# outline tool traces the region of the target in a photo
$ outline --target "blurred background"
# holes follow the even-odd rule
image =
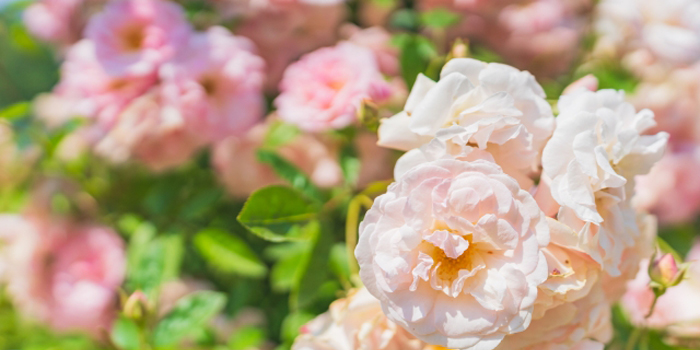
[[[289,349],[301,328],[353,285],[354,271],[346,243],[371,198],[385,191],[400,153],[376,146],[378,119],[400,112],[419,72],[435,80],[447,59],[460,56],[505,63],[533,73],[553,104],[568,84],[593,73],[600,88],[623,89],[635,107],[654,110],[660,129],[671,133],[670,151],[652,173],[640,180],[638,205],[659,216],[661,238],[682,257],[690,250],[698,232],[700,205],[700,85],[700,13],[698,1],[610,0],[185,0],[0,0],[0,214],[0,337],[0,349]],[[697,338],[671,341],[664,332],[649,332],[643,345],[650,349],[698,349]],[[610,349],[622,349],[633,328],[621,307],[615,312],[616,337]],[[271,219],[269,210],[288,218],[281,223]],[[255,204],[243,205],[251,196],[259,196]]]

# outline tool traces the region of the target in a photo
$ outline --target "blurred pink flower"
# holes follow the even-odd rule
[[[619,59],[638,76],[648,80],[663,79],[671,69],[686,67],[700,60],[700,4],[693,0],[671,0],[662,2],[653,0],[603,0],[597,7],[597,16],[595,26],[599,39],[595,47],[597,53]]]
[[[592,6],[592,0],[421,0],[418,7],[423,11],[439,8],[446,8],[461,16],[460,22],[448,30],[448,42],[455,38],[466,38],[473,42],[483,45],[504,58],[506,62],[520,69],[527,70],[538,76],[553,77],[567,71],[578,54],[581,41],[587,28],[587,19],[590,14]]]
[[[236,33],[249,38],[254,41],[267,65],[267,76],[266,89],[275,91],[287,66],[301,55],[321,47],[331,45],[338,40],[338,28],[345,17],[345,6],[342,1],[332,0],[322,1],[298,1],[292,0],[266,1],[251,1],[245,4],[240,24],[236,29]]]
[[[639,84],[631,97],[631,101],[638,109],[645,108],[651,109],[655,114],[658,125],[654,130],[661,130],[670,133],[670,143],[685,143],[689,142],[700,143],[700,122],[698,122],[698,114],[700,110],[700,63],[687,68],[675,69],[664,74],[662,80],[644,81]]]
[[[687,144],[675,147],[669,152],[655,165],[647,175],[637,177],[636,192],[634,203],[639,209],[648,211],[658,216],[661,222],[668,223],[691,222],[700,212],[700,183],[697,176],[700,172],[700,145],[694,144]]]
[[[132,160],[138,160],[154,171],[162,171],[180,165],[188,160],[197,150],[208,142],[192,131],[180,111],[165,103],[161,89],[157,87],[151,91],[134,100],[131,104],[120,113],[115,122],[111,127],[104,129],[97,127],[88,130],[89,137],[95,144],[95,152],[115,163],[120,163]]]
[[[116,311],[117,289],[123,281],[125,273],[125,254],[122,240],[115,232],[106,227],[51,221],[33,217],[2,215],[0,219],[0,237],[6,243],[1,256],[11,268],[6,272],[7,288],[17,307],[27,316],[47,324],[58,331],[86,331],[94,335],[102,329],[108,329]]]
[[[252,42],[246,38],[232,35],[228,30],[222,27],[210,27],[206,33],[195,35],[188,50],[189,55],[162,68],[163,92],[171,106],[179,110],[188,125],[188,131],[208,141],[217,141],[229,136],[242,136],[262,117],[264,110],[264,101],[263,90],[265,62],[256,54],[256,50]]]
[[[153,74],[162,63],[171,58],[188,44],[193,31],[185,17],[184,11],[176,3],[165,0],[112,0],[101,12],[91,18],[85,31],[85,37],[94,43],[97,58],[104,68],[110,75],[123,77],[131,75],[140,76]]]
[[[380,26],[363,29],[352,24],[346,24],[341,29],[343,36],[349,41],[360,46],[366,47],[373,51],[377,61],[380,70],[384,75],[395,76],[400,73],[399,61],[398,57],[400,52],[399,48],[391,43],[392,35]]]
[[[275,173],[271,167],[258,161],[256,153],[263,143],[271,122],[269,121],[253,128],[243,137],[231,137],[217,144],[214,148],[212,156],[212,161],[219,177],[228,191],[234,196],[244,198],[254,191],[262,187],[283,182]],[[337,161],[335,149],[318,137],[310,134],[302,134],[277,149],[278,153],[301,170],[319,187],[326,188],[341,184],[343,177],[342,172]]]
[[[357,117],[356,112],[363,99],[379,101],[389,98],[392,90],[381,74],[375,56],[370,49],[347,42],[342,42],[333,47],[322,48],[304,56],[298,61],[288,67],[280,84],[281,93],[275,101],[281,119],[298,126],[305,131],[316,132],[331,129],[339,129],[353,124]]]
[[[107,127],[111,125],[118,114],[134,99],[144,93],[156,83],[157,76],[114,78],[106,73],[96,57],[95,44],[88,40],[82,40],[74,45],[68,50],[66,59],[61,68],[61,79],[54,89],[54,95],[46,113],[40,114],[48,119],[49,125],[57,126],[73,117],[84,117],[94,119],[99,123]]]
[[[25,9],[23,16],[24,22],[28,30],[37,37],[45,41],[61,45],[69,45],[79,40],[86,21],[84,14],[87,3],[98,1],[86,0],[41,0],[33,3]]]

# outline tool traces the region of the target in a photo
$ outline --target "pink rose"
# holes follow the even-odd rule
[[[217,144],[214,148],[212,156],[212,162],[220,179],[229,192],[234,196],[244,198],[254,191],[265,186],[283,182],[270,166],[259,162],[256,151],[262,146],[269,127],[271,123],[267,122],[253,128],[243,137],[231,137]],[[277,151],[280,155],[300,169],[319,187],[327,188],[340,184],[343,179],[342,171],[337,161],[335,149],[318,137],[306,133],[295,137],[292,141],[279,147]]]
[[[247,6],[241,23],[236,29],[236,33],[249,38],[254,41],[266,63],[268,72],[266,86],[268,90],[275,90],[287,66],[301,55],[324,46],[333,45],[338,39],[337,29],[345,17],[345,4],[339,1],[291,1],[252,1]]]
[[[246,38],[232,35],[228,30],[222,27],[211,27],[205,34],[198,34],[194,37],[185,57],[171,64],[165,65],[162,70],[163,92],[171,107],[178,110],[187,124],[189,132],[209,141],[218,141],[229,136],[242,136],[262,117],[264,110],[263,88],[265,63],[257,54],[253,43]]]
[[[8,291],[18,308],[27,316],[45,323],[59,331],[83,330],[95,335],[102,329],[108,329],[116,311],[117,288],[123,283],[126,265],[123,242],[115,232],[106,227],[59,222],[50,222],[30,217],[3,215],[0,219],[0,235],[7,245],[3,249],[3,257],[12,268],[7,270]]]
[[[387,317],[425,342],[449,348],[489,350],[494,348],[508,335],[526,330],[531,321],[538,288],[547,278],[547,262],[542,250],[549,242],[549,230],[543,214],[531,196],[519,187],[514,179],[504,174],[496,164],[481,160],[471,162],[442,159],[417,165],[390,186],[387,193],[377,198],[360,226],[359,242],[355,252],[360,268],[360,277],[369,291],[379,300]]]
[[[281,93],[275,101],[281,119],[298,126],[305,131],[316,132],[331,129],[341,129],[353,123],[357,117],[356,112],[363,99],[381,100],[390,97],[390,89],[380,72],[376,59],[371,50],[348,42],[342,42],[334,47],[323,48],[306,55],[288,67],[280,84]]]
[[[82,40],[74,45],[68,50],[66,59],[61,68],[61,79],[54,89],[54,106],[62,106],[64,110],[51,113],[42,113],[50,118],[50,123],[56,125],[66,121],[73,117],[83,117],[94,119],[99,123],[106,126],[110,126],[118,114],[134,99],[144,93],[156,83],[157,76],[115,78],[107,74],[97,59],[95,49],[95,44],[88,40]]]
[[[138,160],[142,162],[154,171],[162,171],[182,164],[188,160],[193,154],[207,143],[200,135],[193,133],[180,111],[167,105],[161,89],[157,87],[136,99],[121,112],[112,126],[108,128],[102,129],[97,126],[87,131],[90,139],[94,140],[95,144],[94,149],[96,153],[115,163],[120,163],[132,160]]]
[[[153,74],[162,63],[171,58],[188,44],[192,31],[183,11],[179,5],[166,0],[112,0],[101,12],[91,18],[85,31],[85,37],[94,43],[96,52],[96,57],[110,75],[121,76],[135,75],[139,76]]]
[[[700,171],[700,146],[693,144],[687,144],[676,148],[666,154],[651,170],[647,175],[637,177],[636,189],[637,193],[634,199],[635,205],[642,210],[648,211],[658,216],[660,221],[667,223],[689,222],[693,220],[700,211],[700,184],[697,180],[697,175]]]

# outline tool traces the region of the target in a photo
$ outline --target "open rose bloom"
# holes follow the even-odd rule
[[[0,47],[0,214],[0,259],[0,348],[162,349],[327,350],[643,350],[665,344],[664,350],[700,349],[700,276],[698,268],[700,233],[700,0],[26,0],[0,4]]]
[[[420,339],[432,344],[453,348],[493,349],[506,335],[523,331],[530,323],[538,286],[547,279],[547,262],[542,250],[549,242],[549,230],[543,215],[530,195],[519,188],[514,179],[504,174],[496,164],[485,161],[465,162],[454,160],[439,160],[417,166],[389,188],[387,194],[379,196],[360,227],[360,239],[356,252],[363,281],[370,292],[379,299],[388,318],[407,329]]]

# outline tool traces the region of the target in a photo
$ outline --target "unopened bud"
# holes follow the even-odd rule
[[[373,132],[377,132],[379,125],[379,107],[370,100],[363,100],[359,109],[358,110],[358,118],[363,125],[369,130]]]
[[[123,311],[125,316],[136,321],[142,320],[145,316],[149,309],[148,304],[148,300],[145,294],[140,291],[136,291],[130,296],[129,296],[124,304]]]
[[[674,257],[671,253],[667,253],[656,259],[652,259],[650,263],[648,272],[651,280],[662,287],[666,288],[674,286],[680,283],[686,271],[686,267],[682,266],[679,266]]]
[[[459,39],[456,39],[451,48],[448,56],[448,60],[454,58],[463,58],[468,57],[469,53],[469,50],[468,45],[464,40],[457,38]]]

